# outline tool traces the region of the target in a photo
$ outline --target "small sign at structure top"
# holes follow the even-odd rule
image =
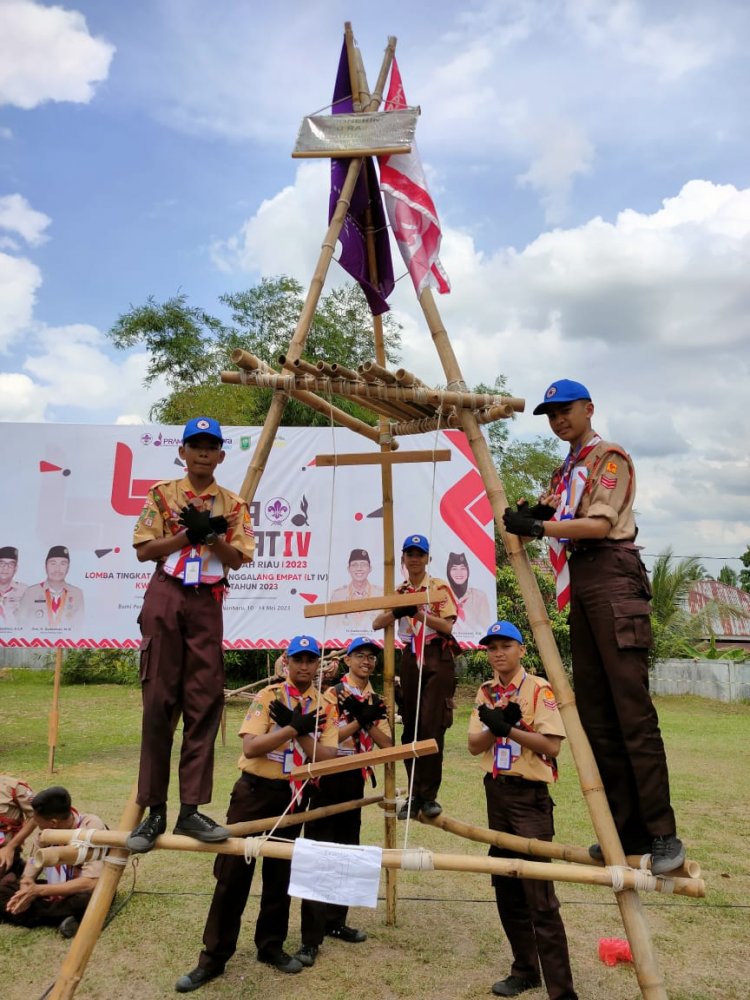
[[[387,112],[370,112],[355,114],[340,114],[324,116],[308,116],[302,120],[292,156],[296,158],[315,157],[353,157],[410,153],[420,109],[411,107]]]

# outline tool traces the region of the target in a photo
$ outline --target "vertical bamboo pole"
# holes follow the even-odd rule
[[[391,593],[395,586],[393,491],[392,468],[384,463],[381,467],[381,486],[383,517],[384,593]],[[395,734],[395,703],[394,692],[395,664],[394,625],[389,625],[384,632],[384,691],[391,731]],[[370,107],[371,101],[364,70],[359,53],[355,48],[350,24],[348,22],[345,33],[351,78],[353,91],[359,96],[359,107]],[[397,887],[397,869],[386,869],[386,925],[394,925],[396,921]],[[368,259],[368,274],[371,282],[376,285],[378,278],[374,228],[369,209],[367,215],[366,240]],[[382,316],[373,316],[373,329],[376,360],[383,368],[386,364],[385,346]],[[386,849],[396,848],[396,822],[392,807],[387,805],[384,817],[384,839]],[[385,798],[387,803],[395,801],[396,781],[396,763],[387,763],[384,769]],[[388,419],[381,417],[378,422],[381,438],[380,452],[390,452]],[[384,64],[391,64],[395,50],[396,39],[389,37]],[[382,71],[376,85],[376,94],[381,95],[386,80]]]
[[[344,185],[325,237],[305,302],[286,355],[288,361],[292,362],[301,356],[311,326],[338,238],[346,216],[363,161],[360,157],[350,161]],[[288,395],[282,392],[275,392],[240,490],[242,496],[249,504],[253,500],[281,422]],[[393,48],[389,45],[386,50],[378,80],[385,80],[393,57]],[[378,110],[375,97],[365,110]]]
[[[525,551],[518,538],[505,532],[502,517],[507,501],[503,485],[494,466],[488,446],[473,412],[461,408],[460,418],[479,468],[498,528],[520,587],[536,643],[557,699],[577,769],[582,790],[598,840],[608,864],[623,865],[627,863],[611,814],[594,756],[578,715],[573,692],[568,681],[551,629],[545,606]],[[637,979],[645,1000],[668,1000],[648,924],[637,891],[627,890],[615,894],[633,955]],[[439,314],[432,292],[429,288],[423,291],[419,300],[444,370],[449,388],[465,391],[466,387],[454,352]]]
[[[50,711],[48,725],[48,770],[50,774],[54,773],[55,757],[59,725],[59,702],[63,656],[63,647],[57,647],[55,651],[55,663],[52,705]]]

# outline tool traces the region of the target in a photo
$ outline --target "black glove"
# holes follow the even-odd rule
[[[358,720],[362,728],[367,728],[377,721],[386,717],[387,713],[387,708],[384,702],[380,698],[373,701],[369,701],[361,702],[362,710]]]
[[[497,737],[506,737],[509,733],[512,727],[511,723],[505,720],[504,708],[490,708],[487,704],[482,704],[478,709],[478,715],[481,722]]]
[[[282,702],[276,700],[271,703],[269,710],[269,714],[272,720],[280,726],[283,727],[290,725],[292,723],[293,713],[291,709]]]
[[[530,507],[528,501],[522,500],[517,503],[517,511],[529,517],[543,521],[550,520],[556,512],[556,508],[552,506],[539,502]]]
[[[296,706],[293,712],[289,723],[297,732],[298,736],[311,735],[316,731],[319,725],[319,711],[304,714],[300,707]]]
[[[418,611],[418,606],[403,606],[391,609],[394,619],[398,620],[405,616],[414,617]]]
[[[364,713],[366,703],[357,698],[351,693],[341,704],[341,708],[353,719],[362,724],[361,718]]]
[[[506,531],[512,534],[524,537],[542,538],[544,534],[543,521],[532,517],[528,514],[518,511],[514,511],[509,507],[505,509],[503,517],[504,526]]]
[[[212,530],[210,515],[208,511],[198,511],[193,505],[188,505],[181,509],[179,521],[180,524],[188,530],[186,532],[188,540],[193,544],[201,543]]]
[[[520,705],[516,702],[511,701],[506,704],[502,711],[506,722],[515,727],[522,719],[522,713]]]
[[[218,535],[222,535],[227,532],[229,525],[227,520],[222,514],[214,517],[209,517],[210,530]]]

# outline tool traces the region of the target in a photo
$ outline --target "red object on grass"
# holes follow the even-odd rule
[[[598,944],[598,952],[600,960],[607,966],[615,966],[618,961],[627,962],[632,962],[633,958],[629,943],[626,939],[608,938],[601,938]]]

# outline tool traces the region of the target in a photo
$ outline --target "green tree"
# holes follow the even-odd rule
[[[750,594],[750,545],[748,545],[745,552],[740,557],[744,568],[739,573],[739,587]]]
[[[220,383],[220,373],[231,368],[231,351],[241,347],[277,368],[279,356],[287,350],[304,303],[301,284],[288,276],[265,278],[247,291],[222,295],[219,301],[228,309],[230,320],[226,324],[200,307],[191,306],[183,293],[160,304],[152,298],[120,315],[108,333],[116,347],[126,349],[145,344],[149,354],[146,385],[161,377],[167,382],[171,392],[152,407],[151,418],[164,422],[180,424],[198,412],[206,412],[228,424],[258,425],[264,421],[273,390],[250,389]],[[320,302],[308,336],[304,356],[311,361],[324,360],[354,367],[374,356],[372,318],[361,290],[357,284],[330,291]],[[292,399],[285,409],[284,422],[288,427],[326,424],[326,418]],[[397,362],[401,345],[400,326],[389,313],[383,319],[386,353],[389,364]],[[369,423],[376,422],[369,410],[334,396],[335,405]]]
[[[688,603],[689,594],[693,584],[705,577],[701,573],[702,567],[697,557],[690,557],[675,563],[671,549],[667,549],[656,558],[651,574],[652,592],[652,626],[654,637],[654,644],[651,655],[652,661],[668,657],[693,657],[701,655],[701,647],[715,635],[715,622],[720,619],[744,620],[748,617],[734,606],[721,601],[709,601],[702,610],[691,613]]]
[[[718,581],[726,585],[736,587],[738,586],[738,572],[726,564],[721,569],[717,577]]]

